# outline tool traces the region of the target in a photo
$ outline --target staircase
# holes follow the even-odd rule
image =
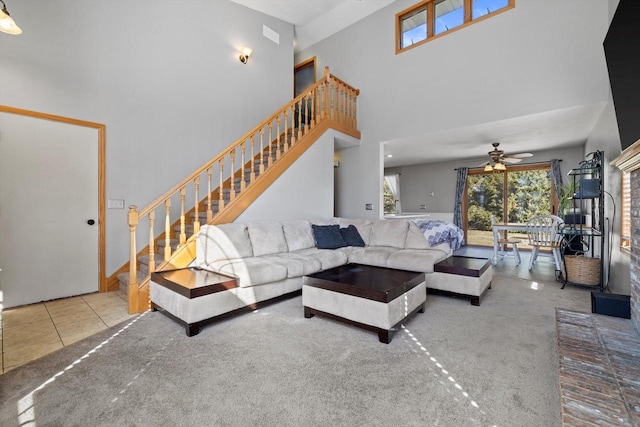
[[[356,115],[356,102],[359,91],[329,73],[327,66],[323,78],[310,87],[307,92],[297,97],[143,209],[131,206],[128,213],[130,233],[130,260],[108,279],[109,290],[119,288],[128,295],[128,309],[131,314],[146,311],[150,305],[148,291],[151,272],[155,270],[187,267],[195,258],[195,235],[203,224],[231,223],[328,129],[332,128],[358,138]],[[162,226],[157,229],[156,218],[162,218]],[[138,252],[137,247],[144,242],[147,246]]]

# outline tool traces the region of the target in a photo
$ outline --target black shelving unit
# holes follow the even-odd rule
[[[569,172],[568,177],[575,191],[571,200],[572,211],[565,214],[565,223],[560,226],[559,232],[562,236],[561,249],[563,268],[558,274],[558,280],[563,284],[562,288],[567,285],[584,286],[598,289],[602,292],[608,285],[605,281],[604,260],[607,244],[605,236],[604,195],[604,183],[603,170],[604,152],[596,151],[586,156],[585,160]],[[568,266],[568,262],[574,263],[579,262],[585,263],[583,268],[578,268],[579,272],[575,273],[576,265]],[[588,277],[584,276],[588,270],[592,272]],[[598,265],[599,272],[594,272]],[[584,255],[582,259],[575,257]]]

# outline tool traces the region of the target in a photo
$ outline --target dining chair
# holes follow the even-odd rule
[[[506,249],[506,245],[511,245],[513,258],[515,259],[517,265],[521,264],[521,260],[518,248],[518,244],[522,241],[521,239],[507,236],[505,231],[505,235],[498,238],[498,244],[499,250],[498,255],[502,258],[508,256]],[[492,226],[497,223],[496,219],[492,214],[490,218]]]
[[[561,265],[560,242],[562,236],[558,231],[559,225],[563,223],[562,218],[554,215],[539,215],[530,218],[527,224],[527,229],[528,243],[532,248],[529,270],[531,270],[539,254],[541,248],[549,248],[557,270],[561,270]]]

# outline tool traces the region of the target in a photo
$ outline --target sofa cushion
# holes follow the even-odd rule
[[[365,244],[357,229],[354,225],[350,225],[345,228],[340,228],[339,231],[341,235],[347,246],[353,246],[364,247]]]
[[[249,223],[247,227],[253,248],[253,255],[257,257],[260,256],[286,252],[288,251],[287,243],[284,234],[282,224],[277,222],[257,222],[255,223]]]
[[[373,221],[366,219],[353,219],[339,218],[339,225],[342,227],[347,227],[350,225],[354,225],[358,231],[360,235],[366,246],[368,246],[370,242],[371,231],[373,223]]]
[[[285,253],[263,256],[262,258],[270,262],[282,265],[287,268],[287,278],[294,278],[301,277],[305,275],[312,274],[322,270],[322,264],[318,259],[311,257],[306,257],[287,252]]]
[[[347,246],[339,230],[339,225],[319,225],[313,224],[312,227],[315,241],[317,249],[336,249],[342,247]]]
[[[418,271],[426,273],[433,273],[434,264],[446,258],[447,254],[438,250],[419,250],[408,249],[404,250],[396,251],[387,258],[385,267],[413,271]]]
[[[322,219],[314,219],[310,220],[311,224],[320,225],[334,225],[339,224],[338,218],[326,218]]]
[[[409,226],[408,221],[402,220],[378,220],[373,224],[369,246],[383,246],[404,249],[407,234]]]
[[[366,247],[364,248],[358,248],[349,254],[348,259],[349,263],[356,263],[382,267],[387,267],[387,258],[398,250],[397,248],[385,247]]]
[[[196,265],[203,266],[219,260],[252,257],[253,255],[252,245],[245,224],[229,223],[230,224],[212,225],[203,225],[200,230],[196,240]]]
[[[251,257],[249,258],[226,260],[222,260],[211,263],[208,268],[219,272],[237,277],[240,287],[248,287],[280,281],[287,279],[287,269],[284,265],[278,264],[262,258]]]
[[[406,241],[405,246],[406,249],[431,249],[426,238],[416,223],[412,221],[408,221],[409,228],[408,229]]]
[[[321,262],[321,269],[325,270],[346,264],[348,259],[346,254],[342,250],[347,248],[347,247],[336,250],[320,249],[315,248],[296,251],[295,255],[306,257],[311,257]]]
[[[295,221],[288,221],[282,223],[285,238],[289,251],[293,251],[310,248],[314,248],[315,244],[311,223],[306,220],[297,220]]]

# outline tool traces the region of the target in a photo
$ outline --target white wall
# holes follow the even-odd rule
[[[415,165],[385,169],[385,174],[400,173],[400,184],[402,205],[405,212],[421,212],[420,205],[426,205],[425,212],[453,212],[455,204],[455,192],[457,176],[456,167],[471,167],[467,162],[453,161],[436,163]],[[553,159],[562,159],[561,168],[566,184],[566,174],[583,159],[584,149],[582,145],[556,150],[548,150],[534,153],[533,157],[525,159],[525,163],[536,163],[547,162]],[[432,191],[435,196],[430,196]]]
[[[382,167],[378,163],[380,148],[375,146],[387,140],[489,122],[576,106],[606,101],[609,88],[602,44],[609,22],[609,3],[592,0],[517,0],[515,8],[400,54],[395,54],[395,14],[413,4],[417,0],[398,0],[389,6],[296,55],[296,63],[316,55],[319,73],[327,64],[333,73],[361,90],[358,105],[358,120],[362,135],[361,147],[351,149],[348,158],[354,169],[337,184],[341,186],[337,208],[338,215],[360,215],[363,202],[379,200]]]
[[[10,4],[11,14],[24,31],[20,36],[0,35],[0,104],[106,124],[106,198],[125,199],[125,206],[134,204],[142,208],[292,98],[293,52],[293,26],[225,0],[156,1],[134,0],[123,2],[108,0],[21,0]],[[125,210],[107,210],[106,223],[106,274],[110,275],[128,259],[128,229]],[[246,66],[237,59],[242,46],[250,46],[255,52]],[[261,35],[265,24],[280,35],[279,46]]]
[[[235,222],[243,223],[272,220],[277,221],[297,219],[305,219],[328,218],[333,217],[334,199],[334,138],[339,133],[331,129],[326,132],[292,165],[253,203],[238,217]]]

